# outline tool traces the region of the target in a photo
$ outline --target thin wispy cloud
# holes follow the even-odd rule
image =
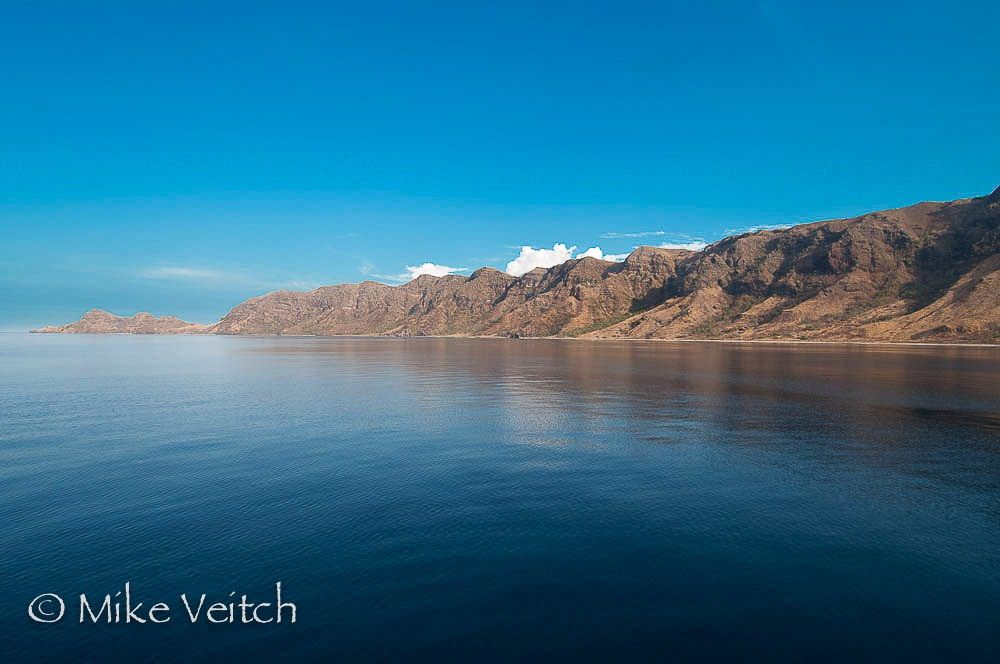
[[[700,240],[694,240],[689,242],[673,243],[663,243],[657,246],[666,249],[676,249],[693,251],[697,252],[705,249],[709,244]]]
[[[257,290],[312,290],[322,285],[314,281],[297,279],[287,280],[272,280],[264,279],[242,272],[215,269],[200,267],[160,265],[142,269],[138,272],[138,276],[143,279],[196,284],[220,287],[241,287]]]
[[[393,283],[403,283],[407,279],[406,274],[383,274],[376,271],[377,269],[375,265],[368,261],[363,261],[358,267],[359,273],[372,280]]]
[[[728,228],[724,230],[724,234],[727,236],[751,233],[768,230],[779,230],[791,227],[794,224],[772,224],[768,225],[755,225],[746,227]]]
[[[216,270],[199,268],[170,266],[157,266],[144,269],[140,271],[140,276],[149,279],[175,280],[228,281],[237,281],[242,279],[241,275],[234,273]]]
[[[660,236],[666,235],[666,232],[661,230],[656,230],[654,231],[624,232],[607,232],[600,235],[600,239],[632,239],[645,237]]]
[[[600,237],[604,239],[633,239],[647,237],[660,237],[668,240],[655,245],[661,248],[672,249],[681,249],[693,251],[700,251],[710,244],[702,238],[698,237],[693,237],[684,233],[669,232],[661,230],[649,231],[623,233],[604,233]],[[606,257],[605,260],[611,260]]]

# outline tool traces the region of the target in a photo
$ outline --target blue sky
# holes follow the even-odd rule
[[[244,298],[274,289],[403,276],[407,267],[431,263],[458,268],[505,267],[525,246],[550,249],[557,243],[616,254],[638,245],[714,240],[736,229],[844,216],[918,201],[985,194],[1000,184],[1000,41],[995,38],[1000,6],[992,2],[760,2],[457,3],[297,2],[7,2],[0,24],[0,328],[70,321],[92,306],[126,314],[142,309],[209,323]]]

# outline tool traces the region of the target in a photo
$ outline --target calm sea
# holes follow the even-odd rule
[[[1000,646],[1000,349],[602,342],[533,340],[36,336],[6,334],[0,338],[0,637],[5,660],[262,658],[479,660],[541,657],[595,659],[711,658],[773,660],[994,658]],[[298,610],[295,624],[190,624],[178,596],[273,601],[275,581]],[[135,601],[168,603],[172,618],[167,624],[79,624],[79,594],[99,600],[128,581]],[[56,624],[35,623],[26,614],[31,599],[48,591],[64,598],[67,616]]]

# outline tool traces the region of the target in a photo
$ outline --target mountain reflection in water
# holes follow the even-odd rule
[[[1000,644],[1000,348],[476,339],[133,337],[0,335],[0,524],[5,580],[0,635],[15,660],[88,655],[94,658],[176,656],[506,659],[531,656],[794,658],[987,658]],[[176,619],[162,626],[40,624],[25,619],[26,603],[42,592],[105,594],[127,582],[152,601],[200,592],[266,594],[278,580],[300,613],[296,625],[205,626]]]

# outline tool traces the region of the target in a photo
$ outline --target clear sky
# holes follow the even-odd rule
[[[282,287],[302,288],[367,278],[398,279],[425,262],[453,268],[504,267],[527,246],[551,250],[556,243],[618,255],[638,244],[709,242],[737,229],[837,217],[916,202],[985,194],[1000,184],[1000,2],[955,2],[511,2],[46,2],[4,3],[0,23],[0,328],[66,322],[95,306],[123,314],[144,310],[210,323],[244,298]]]

